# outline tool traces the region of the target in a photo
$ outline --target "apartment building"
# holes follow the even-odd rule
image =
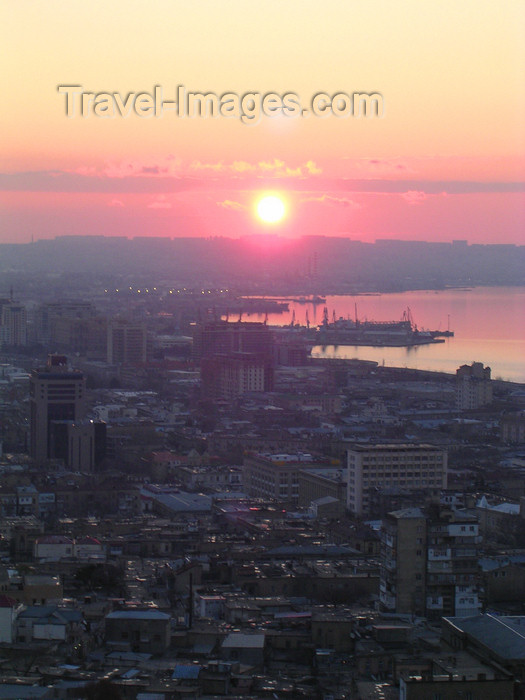
[[[57,423],[65,421],[77,421],[85,416],[85,378],[82,372],[69,369],[66,356],[60,355],[49,355],[45,368],[32,370],[30,381],[30,426],[31,434],[30,453],[37,465],[42,464],[45,460],[56,456],[55,429]]]
[[[315,462],[311,454],[298,453],[296,454],[250,454],[245,457],[243,463],[243,486],[249,495],[259,498],[272,499],[297,504],[299,497],[299,472],[304,469],[316,467],[321,469],[323,465]]]
[[[457,617],[465,617],[479,614],[480,608],[478,594],[478,551],[481,540],[478,523],[476,517],[463,512],[448,509],[440,510],[434,509],[427,522],[427,538],[426,615],[431,619],[439,619],[446,615],[453,615]]]
[[[423,615],[425,610],[426,556],[426,516],[421,508],[409,508],[389,513],[383,521],[381,533],[381,552],[380,603],[384,610],[405,614]]]
[[[147,337],[145,325],[140,323],[133,323],[123,319],[110,322],[107,328],[107,362],[110,364],[129,364],[142,363],[146,361],[147,349]]]
[[[491,371],[490,367],[484,367],[482,363],[478,362],[474,362],[470,365],[463,365],[456,370],[456,407],[461,410],[470,410],[479,408],[492,402],[492,392]]]
[[[467,513],[433,505],[425,509],[412,508],[389,513],[383,521],[381,537],[380,605],[384,611],[418,615],[437,620],[446,615],[464,617],[478,614],[480,607],[478,592],[478,549],[480,540],[476,518]]]
[[[202,391],[204,396],[215,399],[233,400],[248,392],[261,392],[273,390],[273,367],[267,358],[260,354],[252,353],[237,352],[229,354],[219,354],[203,358],[201,362],[201,369]]]
[[[397,488],[405,492],[414,491],[431,492],[446,488],[447,478],[447,452],[441,448],[428,444],[358,444],[352,446],[347,452],[348,476],[347,507],[355,516],[369,516],[374,494],[388,488]]]
[[[27,313],[24,305],[11,300],[9,303],[5,303],[1,305],[0,327],[0,338],[1,342],[11,346],[23,346],[27,345]]]

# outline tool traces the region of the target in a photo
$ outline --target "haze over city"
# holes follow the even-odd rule
[[[525,245],[524,230],[525,4],[519,0],[89,0],[14,0],[0,3],[0,40],[7,66],[0,72],[2,152],[0,170],[0,699],[16,700],[267,700],[525,700]]]

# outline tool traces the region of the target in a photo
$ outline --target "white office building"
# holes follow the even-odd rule
[[[354,514],[360,516],[369,514],[372,492],[390,488],[397,488],[404,491],[431,491],[446,488],[447,478],[447,452],[439,447],[428,444],[383,444],[365,445],[358,444],[352,446],[347,452],[348,468],[347,507]]]

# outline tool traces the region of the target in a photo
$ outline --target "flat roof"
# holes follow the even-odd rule
[[[411,508],[407,508],[389,512],[387,515],[397,519],[404,518],[427,518],[420,507],[412,507]]]
[[[241,647],[246,648],[252,648],[261,649],[264,647],[265,639],[264,633],[256,634],[234,633],[230,633],[224,640],[222,644],[222,649],[231,648],[237,648]]]
[[[374,452],[378,451],[387,452],[395,451],[399,452],[404,451],[410,451],[410,452],[423,450],[428,451],[444,452],[444,449],[435,445],[424,443],[413,444],[409,443],[397,444],[363,444],[357,443],[349,446],[347,451],[356,452]]]
[[[52,690],[50,687],[16,684],[0,684],[0,699],[15,700],[39,698],[52,698]]]
[[[525,661],[525,616],[503,616],[499,617],[488,614],[469,617],[451,617],[443,618],[446,622],[475,640],[491,651],[501,659]]]
[[[106,619],[129,619],[152,620],[168,620],[172,617],[168,614],[157,610],[121,610],[109,613],[106,617]]]
[[[156,493],[147,489],[141,489],[141,495],[157,501],[174,512],[203,512],[210,511],[212,506],[212,499],[209,495],[183,492],[173,493]]]

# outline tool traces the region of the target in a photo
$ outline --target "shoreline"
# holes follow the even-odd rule
[[[416,375],[421,379],[426,378],[432,380],[440,379],[453,382],[457,374],[437,370],[421,369],[405,367],[381,365],[374,363],[377,366],[373,369],[383,374],[395,374]],[[363,366],[374,361],[366,360],[361,360],[356,358],[316,357],[310,356],[309,360],[311,364],[322,364],[332,362],[344,363],[353,366],[357,363],[363,363]],[[525,390],[525,382],[520,382],[502,379],[492,378],[492,384],[498,386]]]

